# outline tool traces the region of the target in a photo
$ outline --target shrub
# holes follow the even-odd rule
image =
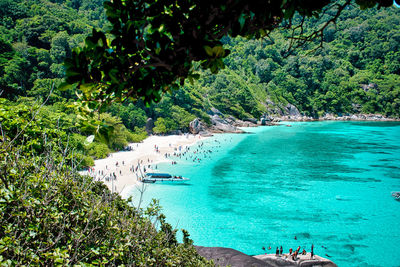
[[[106,144],[97,142],[92,142],[88,147],[88,154],[96,159],[104,158],[107,157],[110,152],[110,150]]]
[[[89,177],[81,176],[70,165],[56,164],[53,160],[51,154],[33,158],[22,155],[21,150],[14,147],[6,148],[3,144],[0,149],[0,265],[41,265],[45,266],[62,265],[120,265],[145,266],[214,266],[197,254],[186,234],[184,244],[177,244],[175,235],[176,231],[166,222],[156,202],[145,211],[132,207],[117,194],[112,194],[104,184]]]

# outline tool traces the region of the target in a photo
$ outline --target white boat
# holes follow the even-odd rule
[[[181,182],[185,182],[189,180],[188,178],[185,178],[181,176],[172,176],[171,174],[165,173],[146,173],[142,179],[142,182],[145,183],[165,182],[177,183]]]

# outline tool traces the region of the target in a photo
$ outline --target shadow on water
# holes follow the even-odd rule
[[[384,168],[395,169],[400,170],[400,167],[396,166],[386,165],[369,165],[370,167],[379,168]]]
[[[157,185],[157,186],[164,187],[185,187],[188,186],[186,187],[194,186],[190,183],[160,183],[158,184]]]

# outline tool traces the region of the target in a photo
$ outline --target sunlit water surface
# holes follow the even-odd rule
[[[158,164],[158,170],[190,178],[190,182],[185,185],[152,184],[148,186],[144,196],[144,203],[149,203],[151,198],[158,198],[168,221],[175,227],[187,229],[196,245],[230,247],[251,255],[263,253],[262,247],[272,246],[272,254],[277,246],[283,246],[285,252],[300,245],[309,251],[311,244],[315,244],[315,253],[332,260],[340,266],[400,266],[400,203],[391,196],[391,191],[400,191],[400,123],[382,122],[308,122],[304,123],[290,123],[292,127],[283,125],[270,127],[246,128],[252,134],[229,134],[217,135],[206,140],[200,150],[196,144],[190,151],[213,150],[206,159],[201,153],[201,163],[190,158],[177,159],[178,165]],[[130,192],[135,196],[139,193],[134,189]]]

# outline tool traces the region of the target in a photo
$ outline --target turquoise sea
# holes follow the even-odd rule
[[[285,253],[302,245],[308,252],[312,243],[315,247],[315,253],[332,260],[340,266],[400,266],[400,203],[391,196],[391,191],[400,191],[400,123],[384,122],[290,122],[291,128],[284,125],[268,127],[245,128],[250,134],[219,134],[190,148],[192,155],[198,149],[197,155],[202,161],[184,157],[176,159],[178,165],[162,164],[158,165],[159,170],[190,178],[190,182],[185,185],[174,185],[158,184],[148,185],[144,197],[144,204],[155,198],[159,199],[167,220],[173,227],[187,229],[196,245],[230,247],[251,255],[264,253],[262,247],[273,247],[268,253],[274,253],[277,246],[283,246]],[[137,190],[133,189],[132,194],[137,196]]]

